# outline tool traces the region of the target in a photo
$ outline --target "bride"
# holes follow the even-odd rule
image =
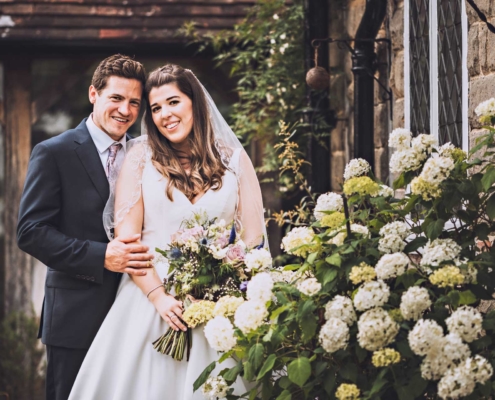
[[[116,236],[141,233],[141,242],[153,249],[166,247],[172,235],[179,230],[182,221],[199,212],[206,212],[210,219],[215,217],[229,222],[234,220],[244,242],[250,247],[258,245],[265,235],[260,187],[251,162],[242,146],[221,115],[209,95],[191,71],[176,65],[166,65],[151,73],[145,85],[146,111],[143,123],[146,134],[132,141],[103,218],[108,232],[114,227]],[[202,399],[201,389],[193,393],[193,384],[205,367],[218,358],[217,353],[209,347],[201,327],[193,330],[193,343],[189,360],[178,361],[153,349],[152,343],[169,328],[187,330],[181,321],[182,304],[163,289],[162,282],[167,275],[168,264],[156,261],[151,273],[144,276],[123,276],[115,301],[90,348],[71,391],[70,400],[164,400]],[[236,395],[246,391],[240,379],[234,386]],[[227,361],[220,365],[221,369],[231,366]]]

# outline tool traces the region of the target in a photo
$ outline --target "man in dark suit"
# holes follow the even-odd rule
[[[126,56],[114,55],[102,61],[95,71],[89,91],[89,99],[94,106],[93,113],[75,128],[39,144],[33,149],[21,201],[17,236],[19,247],[48,266],[43,309],[39,334],[47,348],[48,361],[46,387],[46,400],[63,400],[67,399],[85,355],[114,300],[122,272],[144,276],[153,256],[147,253],[149,249],[139,243],[139,235],[133,237],[117,238],[109,242],[102,221],[102,214],[109,195],[108,177],[115,165],[115,158],[124,155],[128,130],[138,117],[145,80],[145,71],[141,64]]]

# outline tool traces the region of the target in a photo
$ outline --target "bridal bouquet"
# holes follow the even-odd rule
[[[273,263],[269,252],[263,248],[263,243],[256,248],[249,250],[243,242],[237,237],[234,222],[227,223],[223,220],[211,219],[204,213],[198,213],[191,218],[183,221],[181,229],[173,235],[168,249],[164,250],[157,248],[156,251],[168,259],[170,276],[166,283],[166,288],[168,292],[174,291],[177,298],[183,300],[184,308],[183,319],[189,329],[208,322],[212,318],[216,302],[219,298],[227,296],[234,298],[243,298],[242,283],[248,280],[255,273],[270,268]],[[180,361],[183,357],[186,347],[188,350],[187,358],[189,358],[189,350],[192,345],[190,329],[186,332],[169,330],[153,343],[155,349],[163,354],[167,354]]]

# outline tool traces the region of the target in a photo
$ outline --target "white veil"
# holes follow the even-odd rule
[[[190,70],[184,70],[195,78],[203,90],[206,100],[216,145],[225,166],[229,167],[232,156],[240,151],[238,163],[233,168],[229,168],[236,176],[238,183],[238,192],[235,219],[238,234],[249,247],[268,247],[264,217],[264,211],[260,186],[252,163],[239,140],[236,136],[219,111],[209,93]],[[147,161],[151,159],[151,150],[147,142],[147,137],[143,122],[142,125],[142,135],[126,143],[126,157],[117,158],[113,176],[109,176],[110,190],[110,195],[103,214],[103,222],[108,237],[112,241],[114,228],[120,224],[139,200],[141,195],[142,172]],[[119,194],[116,205],[116,191]]]

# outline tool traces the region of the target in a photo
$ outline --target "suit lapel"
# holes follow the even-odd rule
[[[77,144],[75,151],[99,194],[105,203],[109,199],[109,184],[97,149],[88,131],[85,123],[86,119],[85,118],[76,129],[77,134],[75,141]]]

